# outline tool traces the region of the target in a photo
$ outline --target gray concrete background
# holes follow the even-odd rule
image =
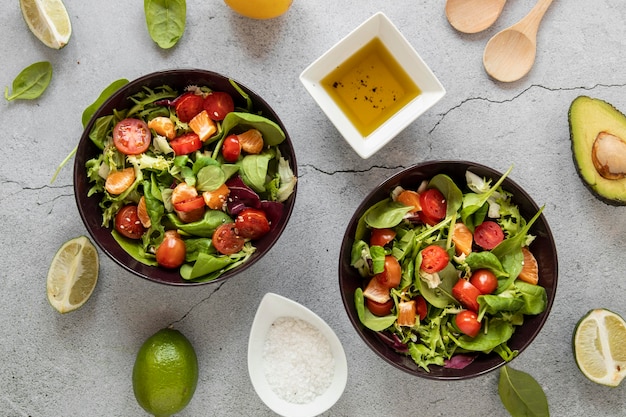
[[[534,343],[510,365],[531,374],[544,387],[553,416],[626,415],[626,385],[611,390],[587,381],[577,369],[571,351],[571,334],[578,319],[591,308],[605,307],[626,315],[625,208],[607,206],[593,197],[578,178],[571,156],[567,112],[571,101],[580,94],[601,98],[626,112],[626,6],[622,0],[556,0],[548,11],[540,28],[538,58],[530,74],[519,82],[504,84],[491,81],[482,68],[482,49],[491,35],[522,18],[535,3],[531,0],[511,0],[494,26],[481,34],[463,35],[454,31],[445,20],[444,1],[296,0],[287,15],[271,21],[254,21],[236,15],[219,0],[187,1],[187,28],[179,44],[169,51],[160,50],[148,36],[141,2],[64,0],[74,25],[71,41],[62,51],[48,49],[28,32],[17,1],[2,0],[0,19],[0,86],[7,87],[22,68],[45,59],[54,66],[53,81],[43,96],[33,102],[0,100],[0,248],[0,290],[2,301],[0,329],[0,416],[144,416],[132,393],[131,372],[137,349],[156,330],[173,324],[191,339],[200,358],[200,379],[195,396],[181,416],[268,416],[273,414],[257,397],[248,378],[246,362],[248,332],[261,296],[270,291],[292,298],[317,312],[337,332],[348,356],[349,376],[345,394],[326,416],[508,416],[497,394],[498,371],[469,381],[436,382],[415,378],[384,363],[366,347],[351,326],[341,304],[337,282],[338,253],[345,226],[362,198],[383,179],[410,165],[432,159],[463,159],[482,163],[504,172],[513,163],[512,176],[544,209],[558,246],[560,273],[556,301],[546,325]],[[296,147],[300,176],[298,200],[288,227],[268,256],[246,272],[222,285],[185,289],[160,286],[132,276],[101,254],[100,280],[92,297],[81,310],[61,317],[48,305],[45,296],[45,278],[52,256],[63,242],[86,232],[75,205],[70,164],[51,185],[50,180],[56,168],[81,137],[81,113],[111,81],[121,78],[133,79],[152,71],[181,67],[209,69],[229,75],[261,93],[283,119]],[[350,148],[297,80],[301,71],[347,33],[380,10],[394,22],[447,88],[447,96],[371,159],[363,160]]]

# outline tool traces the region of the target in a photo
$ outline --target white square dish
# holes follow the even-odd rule
[[[445,89],[430,69],[395,26],[383,13],[379,12],[360,25],[304,70],[300,75],[300,79],[306,89],[345,139],[362,158],[368,158],[380,149],[418,117],[440,100],[445,94]],[[335,99],[329,93],[321,82],[336,69],[368,44],[376,39],[380,40],[384,47],[419,89],[419,93],[402,107],[396,110],[370,133],[363,134],[351,120]]]

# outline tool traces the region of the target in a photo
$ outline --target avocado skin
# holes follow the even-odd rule
[[[595,197],[608,205],[619,206],[626,205],[626,179],[610,180],[599,175],[593,164],[591,150],[594,142],[598,134],[603,131],[611,133],[626,140],[626,116],[609,103],[602,100],[585,96],[579,96],[571,103],[568,114],[572,154],[577,171],[583,182]]]

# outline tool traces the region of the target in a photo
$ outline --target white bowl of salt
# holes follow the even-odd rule
[[[263,298],[257,310],[251,329],[248,347],[248,370],[253,387],[263,402],[276,413],[285,417],[313,417],[321,414],[333,406],[342,395],[347,381],[347,361],[342,345],[334,332],[325,321],[309,309],[294,301],[273,293],[267,293]]]

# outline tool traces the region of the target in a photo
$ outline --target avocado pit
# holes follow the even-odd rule
[[[595,168],[602,177],[611,180],[621,179],[626,177],[626,142],[619,137],[605,131],[601,131],[597,136],[592,147],[592,161]]]

